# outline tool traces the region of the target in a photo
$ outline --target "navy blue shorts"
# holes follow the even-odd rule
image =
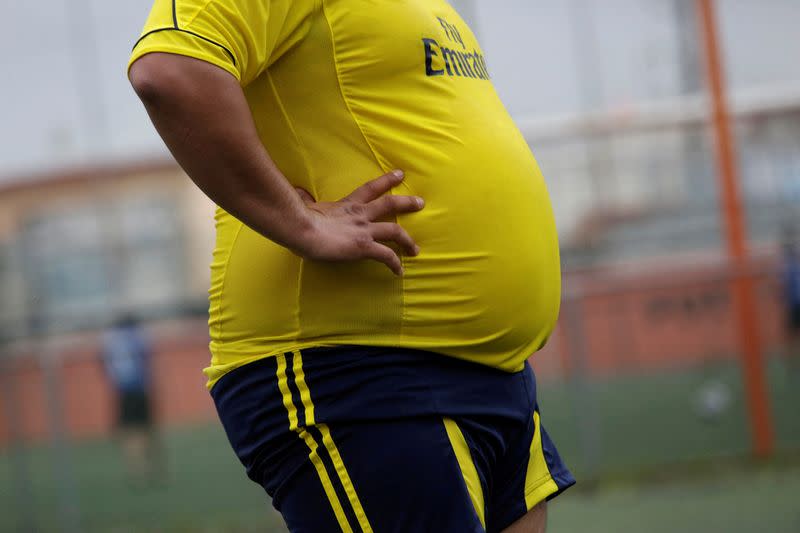
[[[539,502],[555,497],[575,482],[540,422],[534,375],[530,367],[513,374],[427,352],[394,348],[339,347],[310,349],[264,359],[232,371],[215,384],[211,393],[231,444],[252,480],[263,486],[292,532],[496,532],[508,527]]]

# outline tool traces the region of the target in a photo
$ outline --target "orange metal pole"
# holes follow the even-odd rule
[[[735,273],[733,284],[734,301],[740,344],[742,349],[743,369],[752,437],[752,452],[759,457],[769,456],[774,446],[774,436],[761,351],[752,278],[748,271],[747,235],[739,186],[739,176],[736,151],[728,110],[725,85],[714,6],[714,0],[697,0],[697,5],[705,51],[705,62],[713,111],[713,121],[717,151],[718,174],[728,254]]]

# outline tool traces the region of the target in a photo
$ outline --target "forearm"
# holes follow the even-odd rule
[[[290,249],[301,249],[304,236],[312,230],[312,220],[302,200],[271,159],[261,143],[249,108],[237,80],[225,71],[202,61],[169,54],[149,54],[136,61],[130,68],[130,79],[158,132],[175,158],[189,176],[214,202],[262,235]]]
[[[317,202],[306,193],[295,189],[278,169],[261,143],[250,109],[237,80],[223,69],[196,59],[164,53],[152,53],[139,58],[130,68],[131,83],[142,100],[153,123],[175,158],[195,183],[217,204],[259,233],[305,258],[322,261],[351,261],[369,259],[384,263],[396,274],[402,274],[402,263],[398,253],[384,243],[396,243],[409,255],[416,255],[419,249],[407,232],[394,222],[385,222],[399,215],[418,211],[424,207],[421,198],[388,194],[403,178],[402,172],[394,171],[365,183],[345,198],[335,202]]]

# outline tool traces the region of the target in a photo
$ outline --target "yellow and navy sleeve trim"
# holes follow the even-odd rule
[[[342,531],[346,533],[357,531],[372,533],[372,529],[340,453],[326,424],[316,424],[314,406],[302,366],[302,355],[300,351],[277,355],[277,380],[283,403],[287,411],[289,429],[299,435],[309,449],[309,458],[319,477],[326,496]],[[296,389],[301,409],[297,407],[294,391]],[[342,504],[342,500],[346,500],[346,505]]]
[[[128,63],[128,69],[139,58],[149,53],[160,52],[182,55],[202,60],[213,64],[231,73],[237,80],[241,80],[241,75],[236,57],[231,48],[213,39],[184,27],[180,25],[177,12],[176,0],[171,0],[171,20],[167,19],[166,13],[158,17],[159,26],[151,29],[146,29],[133,46],[132,53]]]
[[[184,33],[203,40],[220,48],[229,56],[234,66],[236,66],[236,59],[232,52],[225,46],[213,40],[191,31],[179,28],[177,25],[173,27],[160,28],[149,31],[140,37],[135,44],[132,50],[135,50],[139,43],[147,37],[153,34],[165,31],[175,31]]]

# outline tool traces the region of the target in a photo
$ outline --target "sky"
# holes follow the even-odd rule
[[[27,175],[68,167],[166,156],[163,147],[125,78],[126,60],[149,11],[151,0],[40,0],[36,2],[5,2],[0,44],[5,52],[0,61],[6,79],[0,88],[0,182],[18,180]],[[515,118],[545,117],[624,105],[630,101],[670,100],[685,89],[679,43],[682,33],[675,14],[675,4],[692,0],[452,0],[472,24],[481,42],[498,91]],[[800,82],[800,61],[796,60],[800,37],[795,25],[800,18],[799,0],[718,0],[727,69],[733,87],[740,88]]]

